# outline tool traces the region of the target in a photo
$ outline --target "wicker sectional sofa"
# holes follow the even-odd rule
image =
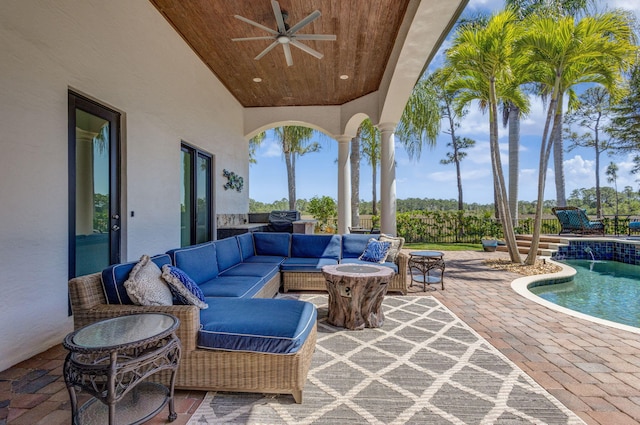
[[[124,283],[137,262],[113,265],[101,272],[75,278],[69,281],[70,300],[76,329],[99,320],[123,315],[150,312],[163,312],[177,316],[181,323],[176,333],[182,344],[182,353],[175,384],[176,388],[206,390],[291,394],[299,404],[317,339],[315,306],[307,302],[272,298],[278,293],[282,282],[284,289],[325,290],[324,281],[321,271],[322,265],[360,261],[350,255],[363,250],[372,235],[311,235],[265,232],[248,233],[189,247],[174,249],[150,259],[160,267],[170,264],[182,270],[199,286],[209,307],[201,310],[193,305],[143,306],[133,304],[126,291]],[[388,290],[406,293],[407,255],[399,254],[395,263],[385,264],[398,272]],[[287,310],[287,315],[278,315],[279,310]],[[168,375],[159,378],[168,381]]]

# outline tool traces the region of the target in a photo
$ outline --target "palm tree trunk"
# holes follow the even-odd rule
[[[359,208],[359,185],[360,173],[360,138],[358,134],[351,140],[351,153],[350,155],[351,171],[351,227],[357,227],[360,225]]]
[[[509,208],[511,213],[513,225],[517,227],[518,225],[518,194],[519,172],[519,156],[520,134],[520,109],[512,104],[509,107],[509,116],[508,118],[509,124]]]
[[[553,117],[557,117],[555,112],[560,82],[559,78],[556,78],[545,123],[540,150],[538,186],[536,209],[534,220],[534,226],[532,239],[528,254],[525,260],[525,264],[530,265],[535,265],[540,238],[542,219],[542,212],[544,200],[544,194],[546,179],[546,171],[553,144],[553,138],[549,136],[549,130],[551,123]],[[553,126],[560,125],[554,120]]]
[[[293,153],[289,152],[284,152],[285,160],[287,171],[288,189],[289,207],[290,210],[296,210],[296,199],[295,176],[295,158]]]
[[[377,175],[377,164],[375,161],[372,165],[372,213],[374,217],[378,214],[377,209],[377,191],[376,187]]]
[[[495,80],[491,79],[489,84],[490,98],[490,144],[493,170],[496,177],[495,185],[496,189],[496,196],[505,239],[511,262],[519,264],[522,263],[515,236],[513,225],[509,208],[506,189],[500,156],[498,140],[498,120],[497,99],[495,85]]]
[[[562,131],[561,126],[556,126],[554,122],[554,127],[552,137],[554,164],[556,195],[556,202],[557,206],[566,206],[565,182],[565,178],[563,165],[564,159]],[[556,120],[561,123],[563,114],[562,107],[563,96],[561,92],[558,97],[556,116]]]

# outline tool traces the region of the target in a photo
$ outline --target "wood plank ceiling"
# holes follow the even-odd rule
[[[319,105],[340,105],[378,90],[386,66],[410,0],[279,0],[280,7],[288,12],[288,25],[293,26],[317,9],[323,15],[300,30],[297,34],[336,34],[336,41],[300,41],[325,55],[321,60],[295,47],[291,47],[293,66],[287,66],[282,46],[277,46],[259,60],[253,60],[274,40],[233,41],[232,38],[265,36],[269,33],[233,17],[239,15],[277,31],[277,25],[270,0],[150,0],[203,61],[244,107],[304,106]],[[259,78],[262,82],[254,82],[254,78]],[[349,78],[340,79],[344,74]]]

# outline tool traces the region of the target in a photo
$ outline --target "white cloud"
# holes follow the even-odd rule
[[[280,143],[272,139],[264,141],[261,147],[261,156],[269,158],[274,157],[278,157],[282,155],[282,149]]]

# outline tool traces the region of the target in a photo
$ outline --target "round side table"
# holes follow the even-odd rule
[[[440,283],[442,291],[444,288],[444,279],[445,263],[443,257],[445,253],[438,251],[415,251],[410,253],[408,265],[411,276],[411,287],[414,282],[423,284],[423,291],[426,291],[427,285],[432,290],[437,290],[428,285]],[[436,275],[432,275],[432,271],[436,271]]]
[[[160,313],[144,313],[113,318],[90,324],[67,335],[62,344],[69,351],[64,364],[64,379],[70,395],[73,424],[140,424],[152,418],[169,402],[169,422],[177,418],[173,401],[175,378],[181,352],[181,344],[175,333],[180,321],[172,315]],[[145,379],[162,370],[169,370],[171,374],[169,387]],[[77,389],[87,392],[93,397],[80,407],[78,407]]]

